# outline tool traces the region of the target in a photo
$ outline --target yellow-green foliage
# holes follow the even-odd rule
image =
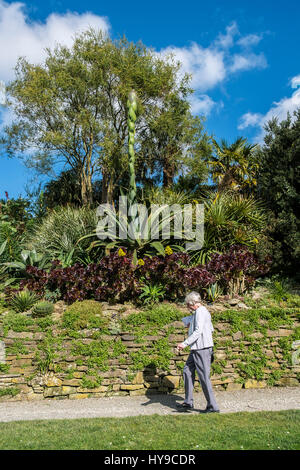
[[[62,327],[73,330],[78,330],[86,328],[100,328],[104,327],[106,323],[105,319],[102,314],[102,308],[100,303],[96,301],[92,300],[86,300],[82,301],[77,301],[69,306],[65,311],[63,315],[62,322]]]

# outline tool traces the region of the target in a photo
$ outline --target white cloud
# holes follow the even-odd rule
[[[229,68],[230,72],[234,73],[239,71],[243,71],[253,69],[262,69],[267,67],[267,62],[265,57],[263,53],[257,54],[250,53],[248,54],[236,54],[233,56],[233,60],[232,64]]]
[[[110,24],[108,18],[99,16],[89,12],[81,14],[70,12],[63,14],[52,13],[43,22],[30,20],[26,12],[26,4],[19,2],[10,3],[0,0],[0,80],[8,81],[14,79],[14,70],[18,57],[25,56],[30,63],[41,63],[45,57],[45,47],[52,48],[58,43],[71,46],[76,33],[82,32],[91,26],[108,34],[110,30]],[[258,44],[260,37],[254,34],[242,36],[235,21],[226,27],[225,33],[220,33],[206,48],[194,41],[188,46],[180,48],[172,45],[158,52],[158,56],[164,56],[169,53],[173,53],[176,59],[182,63],[182,74],[187,73],[192,75],[191,85],[195,92],[195,96],[191,98],[191,104],[194,113],[200,112],[208,115],[217,103],[206,93],[228,80],[234,73],[255,69],[261,69],[267,65],[263,53],[255,54],[251,49]]]
[[[212,100],[208,95],[204,94],[199,95],[195,94],[193,94],[190,101],[191,107],[191,112],[194,114],[203,114],[207,116],[211,113],[212,109],[216,107],[217,103]]]
[[[290,113],[293,119],[293,112],[300,107],[300,75],[297,75],[291,79],[290,83],[292,88],[299,87],[290,97],[283,97],[279,102],[274,102],[272,107],[270,109],[266,114],[253,113],[249,112],[245,114],[241,117],[240,123],[238,127],[240,129],[244,129],[250,126],[255,126],[260,128],[260,132],[256,137],[257,142],[262,142],[264,135],[264,127],[267,122],[273,118],[277,118],[279,122],[286,119],[288,113]]]
[[[182,65],[182,74],[187,73],[192,75],[191,86],[198,91],[202,92],[211,89],[224,80],[226,76],[226,71],[224,61],[224,55],[222,51],[212,50],[209,48],[204,48],[194,42],[193,42],[190,47],[179,48],[171,46],[161,51],[159,54],[164,56],[171,53],[174,54],[176,60],[180,61]]]
[[[191,86],[194,90],[207,98],[193,98],[193,104],[192,109],[201,111],[207,109],[209,113],[214,105],[212,99],[208,97],[205,93],[223,83],[233,75],[239,72],[248,71],[252,69],[262,69],[267,67],[267,61],[263,53],[253,53],[252,48],[258,44],[262,38],[262,35],[250,34],[242,36],[235,21],[226,28],[225,34],[220,33],[212,43],[207,47],[203,47],[195,42],[191,42],[191,44],[182,48],[170,46],[162,50],[157,54],[164,57],[168,54],[172,54],[175,60],[181,62],[181,74],[187,73],[192,75]]]
[[[215,46],[222,49],[228,49],[234,46],[234,37],[240,34],[236,22],[232,22],[229,26],[226,27],[226,32],[227,33],[223,34],[220,33],[214,43]]]
[[[45,55],[44,49],[47,47],[53,48],[57,42],[67,46],[71,46],[76,33],[84,31],[90,26],[108,33],[110,26],[107,18],[98,16],[89,12],[81,14],[70,12],[63,14],[52,13],[46,18],[45,22],[33,21],[29,19],[25,11],[26,7],[24,3],[17,2],[9,3],[0,0],[0,80],[8,81],[14,78],[14,67],[19,56],[25,56],[29,62],[38,63],[42,61]]]
[[[248,127],[255,126],[259,125],[263,116],[263,115],[259,113],[255,113],[247,112],[249,113],[245,113],[241,118],[241,122],[239,126],[238,125],[238,129],[242,130]]]
[[[262,34],[260,35],[254,34],[250,34],[248,35],[243,37],[237,41],[237,44],[242,47],[247,48],[257,45],[262,39]]]
[[[291,79],[291,87],[294,88],[298,88],[296,87],[300,86],[300,74],[296,76]]]

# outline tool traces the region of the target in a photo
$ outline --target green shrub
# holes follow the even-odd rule
[[[17,395],[21,391],[16,387],[7,387],[9,388],[0,389],[0,397],[6,396],[10,396],[12,397]]]
[[[64,207],[58,207],[50,212],[28,235],[27,240],[28,249],[34,249],[38,252],[43,253],[53,259],[60,259],[63,266],[69,266],[86,255],[85,250],[89,245],[88,241],[78,244],[77,241],[88,233],[96,226],[97,222],[96,211],[92,209],[84,207],[78,209],[68,206]]]
[[[10,312],[4,316],[2,320],[3,333],[5,337],[9,330],[12,330],[16,332],[21,332],[30,331],[34,324],[34,320],[30,317],[25,315],[21,315],[18,313],[14,312]]]
[[[102,328],[106,323],[106,321],[102,314],[102,307],[100,303],[96,301],[92,300],[86,300],[82,301],[77,301],[70,305],[65,311],[63,315],[62,322],[62,327],[73,330],[78,330],[86,328]]]
[[[132,314],[122,320],[122,326],[125,331],[129,328],[134,328],[135,330],[141,326],[143,333],[147,334],[148,329],[159,328],[181,319],[185,314],[181,311],[175,307],[170,304],[162,304],[149,307],[145,310],[137,314]]]
[[[140,294],[139,298],[142,300],[144,304],[148,304],[149,305],[157,303],[159,300],[163,299],[165,294],[165,290],[163,286],[159,284],[143,284],[141,288],[142,293]]]
[[[54,305],[51,303],[47,301],[41,301],[37,303],[36,303],[33,308],[32,311],[33,316],[38,317],[44,317],[53,313],[54,309]]]
[[[38,300],[38,298],[36,294],[26,289],[25,289],[21,291],[20,291],[14,295],[13,296],[10,301],[11,306],[15,311],[20,312],[24,312],[30,309]]]

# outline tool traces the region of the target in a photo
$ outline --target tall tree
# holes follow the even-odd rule
[[[155,175],[157,181],[163,184],[163,188],[170,188],[174,183],[174,178],[179,175],[190,176],[192,175],[201,181],[206,178],[206,166],[203,158],[211,155],[211,146],[209,136],[204,132],[203,117],[193,116],[190,111],[190,106],[186,92],[181,96],[173,93],[168,96],[162,105],[158,104],[149,122],[149,126],[144,129],[143,141],[139,153],[142,157],[140,159],[142,165],[143,157],[147,156],[144,161],[146,168],[141,165],[140,170],[145,175],[147,171]]]
[[[299,213],[300,199],[300,125],[300,107],[294,114],[294,119],[289,113],[286,119],[280,122],[275,118],[269,121],[265,127],[264,144],[258,153],[259,159],[259,168],[257,188],[257,194],[263,200],[270,211],[270,217],[268,225],[268,234],[272,241],[272,249],[273,265],[275,270],[289,272],[294,274],[298,271],[300,259]]]
[[[44,173],[48,173],[59,163],[63,163],[67,169],[75,169],[79,172],[82,203],[88,205],[92,203],[92,179],[97,171],[102,174],[102,202],[112,202],[115,189],[128,169],[127,129],[127,101],[128,93],[132,88],[136,91],[137,99],[136,146],[141,146],[143,139],[150,137],[143,132],[157,111],[157,102],[163,107],[170,94],[184,98],[192,91],[188,86],[188,75],[178,81],[179,63],[159,57],[141,43],[129,43],[125,37],[114,42],[100,32],[90,29],[76,37],[71,48],[59,45],[52,51],[48,48],[44,63],[37,65],[30,64],[25,58],[20,58],[16,66],[16,78],[7,88],[10,105],[13,109],[17,118],[13,124],[7,127],[2,141],[9,156],[17,155],[25,159],[27,165],[32,166]]]

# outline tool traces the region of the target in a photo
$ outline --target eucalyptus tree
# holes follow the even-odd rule
[[[128,170],[128,149],[127,102],[129,90],[135,89],[137,97],[137,114],[135,143],[138,157],[136,165],[140,165],[139,159],[148,158],[138,152],[139,148],[146,147],[145,141],[151,138],[151,133],[145,131],[158,114],[158,104],[162,110],[172,95],[183,102],[192,91],[189,87],[189,76],[185,74],[183,78],[179,78],[180,63],[171,56],[166,59],[140,43],[131,43],[124,37],[114,41],[101,32],[90,29],[76,36],[71,48],[58,44],[52,51],[47,47],[45,60],[39,64],[31,64],[23,57],[19,58],[15,68],[15,79],[7,85],[8,103],[14,112],[15,120],[11,125],[6,127],[2,140],[7,155],[22,157],[27,165],[33,167],[42,173],[49,174],[56,169],[73,169],[77,171],[80,183],[82,203],[89,206],[92,202],[92,181],[97,173],[102,176],[102,202],[112,202],[115,190]]]
[[[190,176],[196,177],[197,182],[203,182],[207,177],[207,168],[204,159],[210,157],[212,153],[212,147],[210,138],[204,129],[204,120],[203,116],[193,116],[190,110],[190,104],[187,99],[188,95],[186,89],[181,96],[176,93],[171,93],[164,101],[164,103],[158,103],[155,111],[149,119],[148,126],[143,129],[143,139],[137,158],[141,155],[139,169],[139,173],[142,178],[152,173],[156,182],[161,183],[164,188],[172,188],[176,177],[180,175],[185,177]]]

